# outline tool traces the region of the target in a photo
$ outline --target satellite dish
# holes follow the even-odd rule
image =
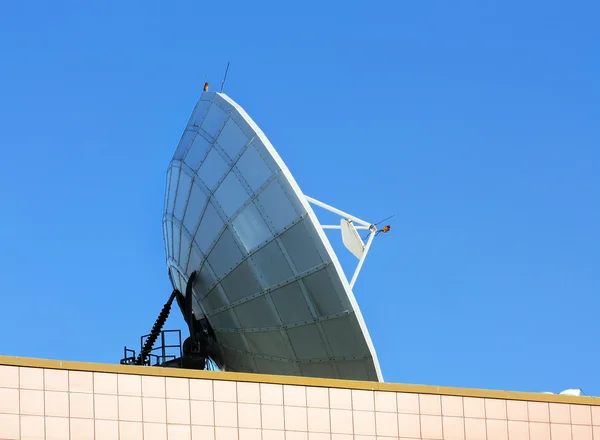
[[[174,290],[194,293],[184,303],[191,304],[193,319],[207,323],[215,345],[210,352],[220,367],[227,370],[260,373],[379,381],[383,380],[376,353],[352,289],[377,230],[372,224],[304,195],[285,164],[262,131],[241,107],[225,94],[205,91],[195,107],[168,169],[163,229],[168,267]],[[323,229],[341,229],[343,243],[360,261],[349,283]],[[339,225],[320,225],[310,204],[315,204],[341,216]],[[356,229],[369,230],[368,243],[363,243]]]

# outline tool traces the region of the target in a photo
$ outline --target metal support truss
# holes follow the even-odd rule
[[[362,254],[360,255],[358,264],[349,283],[351,289],[352,289],[361,270],[374,238],[377,233],[377,229],[376,225],[360,219],[350,214],[319,201],[309,196],[305,196],[306,200],[310,203],[338,215],[343,219],[347,220],[357,230],[368,230],[369,234],[366,245],[357,234],[357,238],[362,245],[363,249]],[[342,225],[320,225],[324,230],[329,229],[337,229],[342,230]]]

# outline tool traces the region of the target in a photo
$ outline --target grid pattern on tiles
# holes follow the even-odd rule
[[[424,394],[435,394],[464,397],[476,397],[497,399],[600,406],[600,398],[588,396],[574,396],[543,393],[504,391],[481,389],[395,383],[317,378],[231,372],[153,367],[146,367],[126,365],[56,360],[7,356],[0,355],[0,365],[78,371],[129,374],[137,374],[145,376],[176,377],[194,379],[211,379],[244,382],[271,383],[275,384],[355,389]]]
[[[203,379],[197,379],[64,370],[11,366],[0,366],[0,439],[78,439],[261,440],[337,440],[398,439],[453,440],[600,440],[600,406],[582,405],[426,394]]]

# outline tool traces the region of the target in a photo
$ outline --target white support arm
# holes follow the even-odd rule
[[[317,200],[308,196],[305,196],[308,201],[329,211],[360,224],[367,227],[367,230],[372,224],[358,218],[324,203]]]
[[[376,231],[372,229],[366,245],[363,253],[356,268],[353,276],[350,283],[350,288],[352,289],[353,288],[359,273],[366,258],[368,252],[375,236],[376,235]]]
[[[341,225],[322,225],[320,226],[324,229],[341,229]],[[370,228],[366,226],[362,226],[358,225],[360,226],[355,226],[355,229],[360,230],[369,230]]]

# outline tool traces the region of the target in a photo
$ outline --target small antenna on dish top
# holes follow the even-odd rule
[[[220,89],[221,94],[223,92],[226,79],[230,63],[231,62],[228,62],[225,73],[221,86],[221,91]]]

